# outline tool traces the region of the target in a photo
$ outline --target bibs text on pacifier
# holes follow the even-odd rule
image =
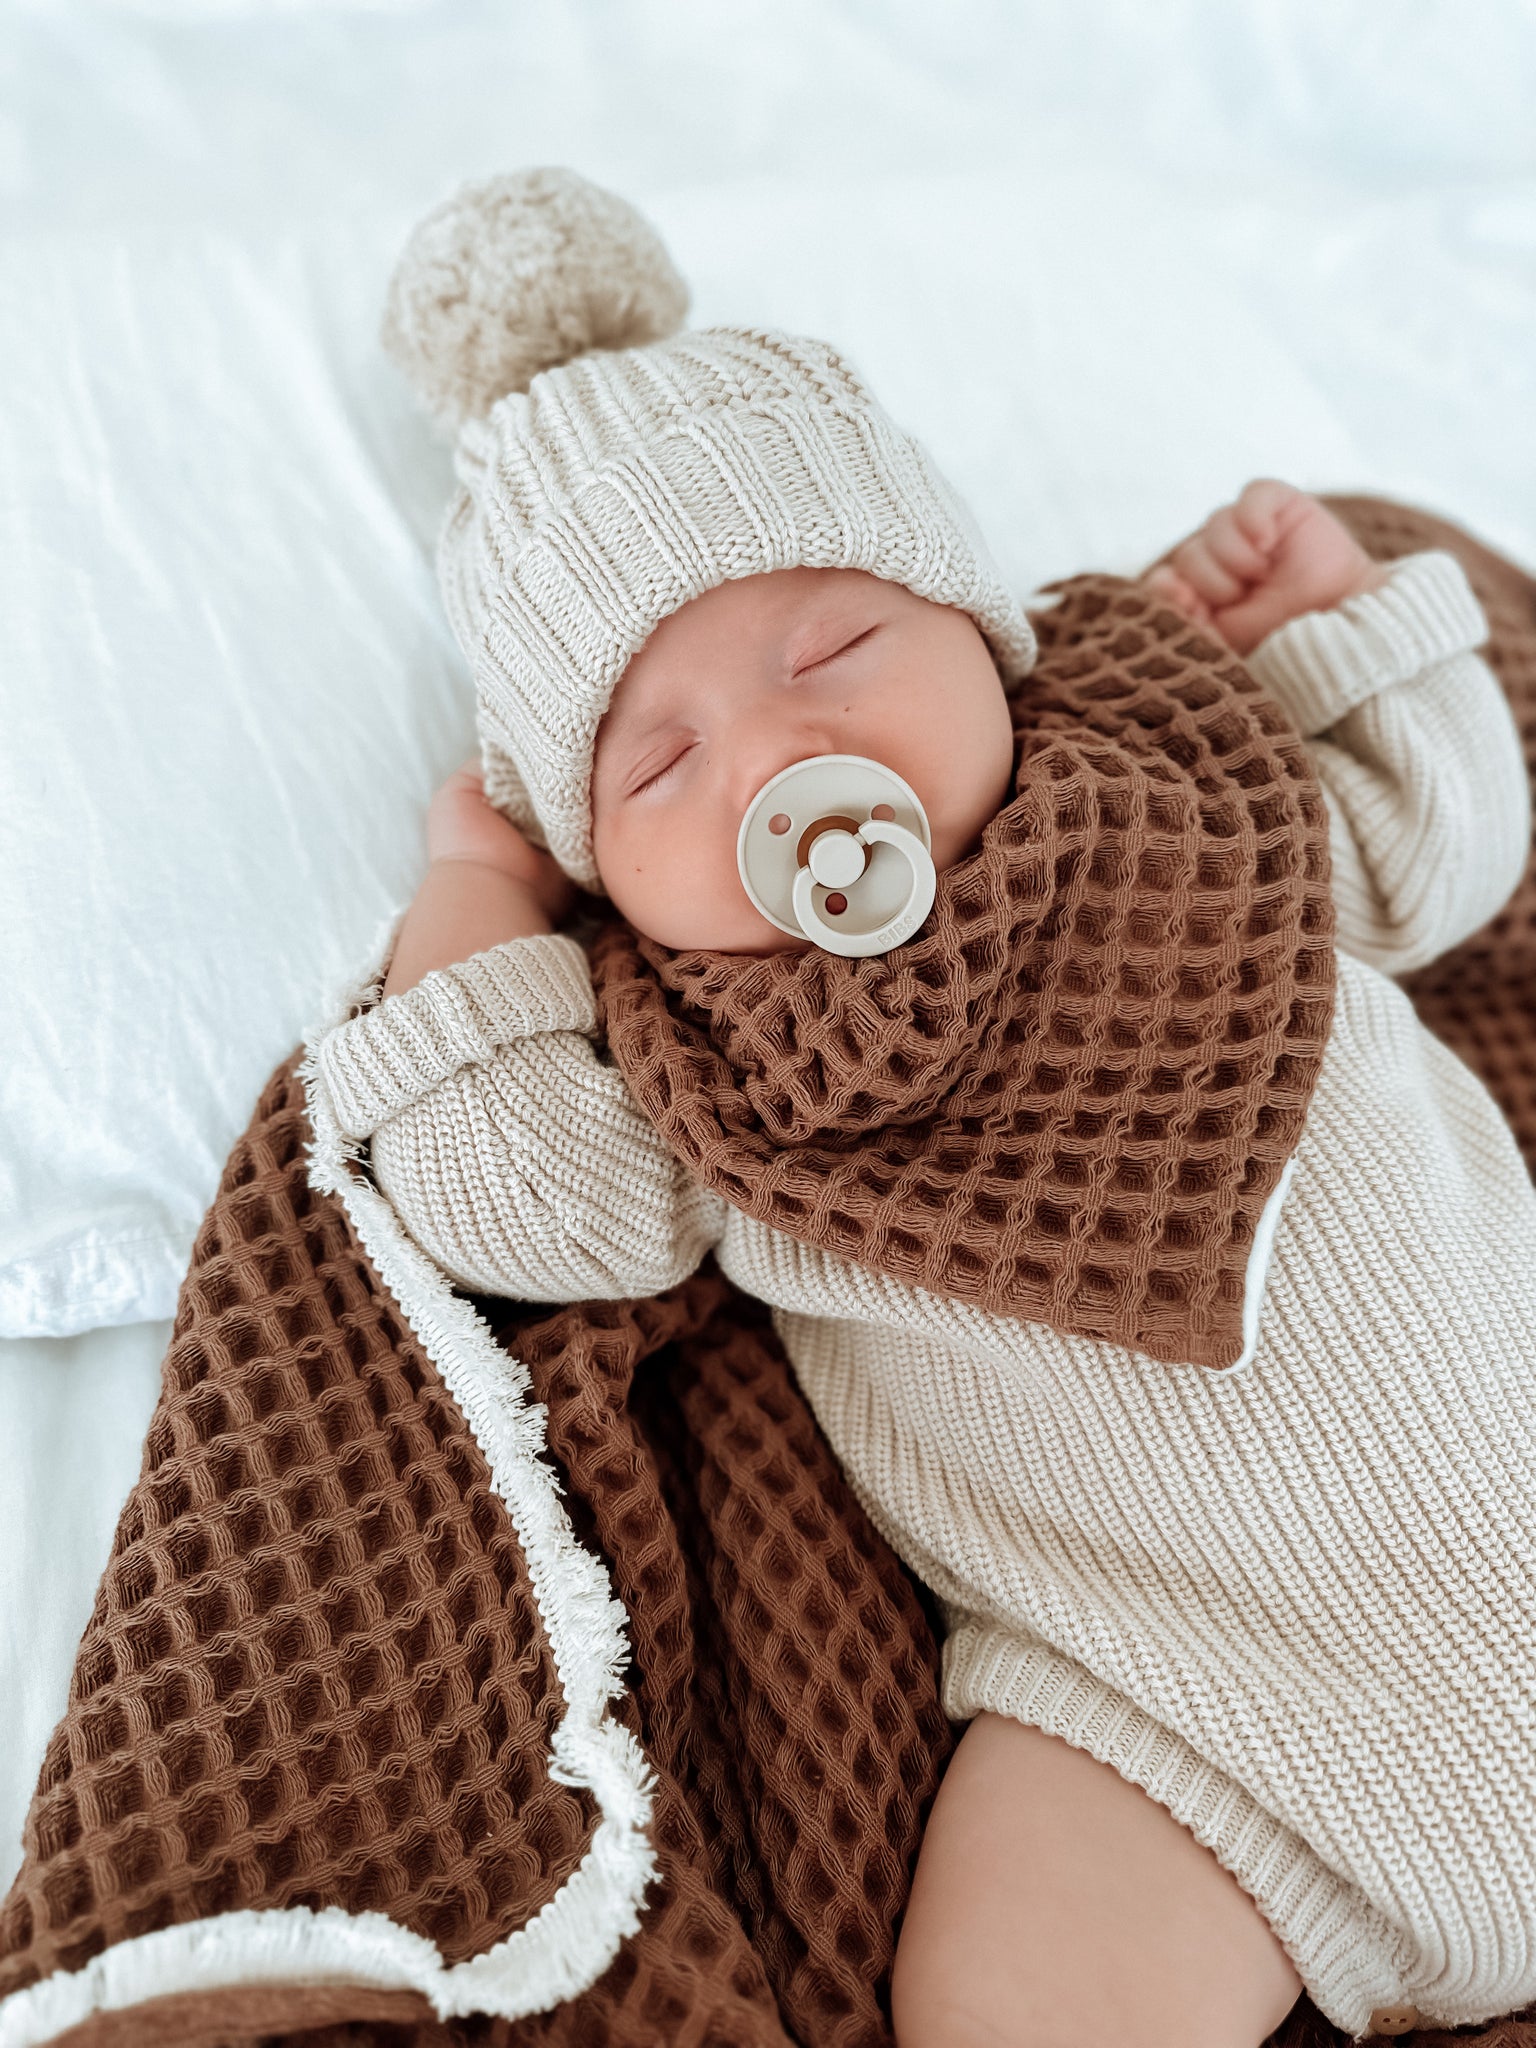
[[[937,890],[929,826],[920,800],[904,779],[872,758],[828,753],[793,764],[766,781],[745,810],[738,837],[737,865],[749,899],[779,929],[842,956],[859,957],[883,953],[911,938],[929,914]]]

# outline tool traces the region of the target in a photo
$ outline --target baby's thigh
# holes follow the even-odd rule
[[[969,1725],[940,1787],[922,1847],[895,1963],[893,2005],[898,2048],[1076,2048],[1098,2039],[1134,2042],[1141,2048],[1259,2048],[1303,1991],[1301,1980],[1253,1901],[1204,1846],[1151,1797],[1086,1752],[1023,1724],[985,1713]]]

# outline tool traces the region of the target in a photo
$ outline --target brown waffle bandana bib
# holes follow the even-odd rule
[[[594,941],[593,970],[608,1048],[639,1102],[689,1170],[740,1210],[799,1239],[936,1294],[1181,1363],[1227,1368],[1243,1357],[1245,1278],[1258,1221],[1300,1137],[1332,1021],[1336,976],[1326,810],[1309,754],[1284,712],[1224,645],[1130,581],[1089,574],[1053,586],[1060,603],[1034,617],[1041,657],[1014,697],[1015,792],[970,854],[941,874],[933,910],[917,937],[882,956],[850,959],[815,950],[762,957],[665,948],[611,918]]]

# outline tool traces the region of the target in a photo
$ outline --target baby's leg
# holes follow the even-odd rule
[[[1302,1981],[1255,1904],[1211,1853],[1150,1796],[1087,1753],[1041,1731],[990,1713],[969,1725],[934,1802],[894,1963],[893,2002],[897,2048],[1080,2048],[1090,2042],[1115,2041],[1151,2048],[1259,2048],[1302,1993]]]

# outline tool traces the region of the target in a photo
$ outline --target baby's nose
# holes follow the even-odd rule
[[[765,784],[786,769],[802,761],[825,755],[855,751],[835,717],[801,716],[791,721],[780,719],[750,735],[744,735],[732,757],[731,796],[735,817],[740,818]]]

